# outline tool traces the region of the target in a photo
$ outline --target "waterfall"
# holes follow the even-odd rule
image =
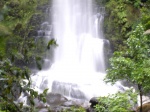
[[[59,46],[56,50],[55,55],[55,62],[61,64],[59,63],[66,64],[62,66],[66,66],[70,67],[71,66],[72,67],[67,70],[72,69],[76,70],[75,67],[79,67],[80,66],[83,70],[88,71],[86,70],[93,71],[97,71],[98,67],[97,65],[100,64],[99,67],[100,71],[103,72],[105,71],[105,67],[103,49],[103,37],[101,34],[101,38],[98,31],[99,21],[103,21],[103,15],[99,13],[99,14],[93,10],[92,5],[92,0],[62,0],[56,0],[54,1],[53,2],[53,18],[54,34],[54,38],[56,39]],[[101,39],[99,39],[100,36]]]
[[[105,61],[104,44],[108,41],[104,39],[102,28],[104,16],[104,7],[99,8],[94,5],[94,0],[53,0],[52,5],[52,12],[50,16],[52,21],[53,37],[48,37],[55,39],[58,45],[54,50],[54,57],[52,61],[53,63],[49,69],[40,71],[37,75],[32,76],[33,84],[34,88],[35,88],[40,92],[47,88],[50,90],[48,92],[59,93],[69,98],[73,98],[77,99],[88,100],[92,97],[97,96],[105,96],[114,93],[119,90],[117,86],[112,86],[103,82],[106,72],[105,73],[106,68]]]

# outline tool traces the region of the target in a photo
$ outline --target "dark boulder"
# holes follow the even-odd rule
[[[90,107],[93,108],[94,108],[94,105],[95,107],[98,103],[98,98],[96,97],[92,97],[94,98],[91,98],[89,102],[91,103]]]

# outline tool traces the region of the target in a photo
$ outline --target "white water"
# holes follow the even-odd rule
[[[47,70],[40,71],[38,74],[32,77],[34,88],[35,86],[40,93],[42,91],[48,87],[50,92],[59,93],[69,98],[88,100],[92,97],[97,96],[105,96],[109,94],[116,93],[120,88],[117,86],[106,85],[103,81],[106,73],[105,70],[106,68],[105,63],[104,46],[105,40],[103,36],[102,25],[104,16],[103,13],[105,12],[99,12],[93,8],[93,0],[53,0],[52,13],[52,22],[54,37],[57,41],[58,47],[54,51],[54,58],[52,66]]]

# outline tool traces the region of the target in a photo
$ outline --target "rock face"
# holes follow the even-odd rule
[[[83,91],[79,89],[78,85],[73,83],[68,83],[56,81],[53,81],[52,86],[52,92],[57,93],[63,94],[65,96],[71,97],[71,98],[84,100],[87,99],[86,96]]]
[[[62,95],[58,93],[48,93],[47,98],[47,105],[41,106],[41,104],[39,104],[39,107],[36,107],[40,109],[39,112],[49,112],[50,109],[51,112],[61,112],[67,109],[68,111],[69,112],[69,109],[73,107],[80,108],[80,107],[85,108],[86,112],[95,112],[94,107],[94,105],[95,107],[97,103],[98,105],[98,97],[95,97],[91,98],[89,102],[86,102],[86,106],[84,103],[85,102],[83,102],[78,99],[72,99],[70,100]],[[49,108],[49,110],[47,109]]]
[[[150,102],[148,103],[146,103],[142,105],[142,112],[150,112]],[[140,112],[140,106],[139,106],[136,111],[136,112]]]
[[[62,105],[63,103],[68,101],[69,100],[60,94],[56,93],[49,93],[46,98],[47,100],[47,102],[50,106],[55,107],[59,105]]]
[[[50,93],[48,94],[46,100],[47,98],[47,103],[49,106],[52,112],[57,112],[67,109],[71,108],[72,106],[75,107],[83,107],[88,105],[84,105],[84,103],[79,100],[80,101],[76,100],[69,100],[65,97],[62,95],[58,93]]]
[[[59,112],[63,111],[67,109],[68,111],[72,106],[75,107],[81,107],[85,108],[86,112],[95,112],[94,107],[95,106],[99,103],[98,98],[99,97],[94,97],[90,99],[89,104],[90,102],[90,106],[88,105],[84,105],[83,102],[76,100],[69,100],[65,97],[62,95],[58,93],[48,93],[47,98],[47,104],[48,104],[47,106],[40,104],[39,104],[37,108],[39,107],[40,111],[39,109],[39,112],[49,112],[48,107],[51,111],[52,112]],[[150,102],[143,104],[143,111],[141,112],[150,112]],[[140,112],[140,105],[138,108],[132,111],[133,112]]]
[[[62,95],[58,93],[48,93],[46,97],[47,101],[47,104],[46,105],[40,104],[40,101],[39,104],[35,103],[37,106],[38,109],[39,107],[39,112],[49,112],[50,109],[51,112],[62,112],[62,111],[67,109],[68,110],[72,107],[81,107],[85,108],[87,112],[93,112],[95,111],[90,111],[93,109],[89,109],[89,105],[87,105],[87,103],[89,104],[87,101],[85,105],[84,102],[80,101],[79,99],[75,99],[69,100],[65,97]],[[36,102],[38,102],[37,100]],[[49,110],[48,109],[49,107]]]

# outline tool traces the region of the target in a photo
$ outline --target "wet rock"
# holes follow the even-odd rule
[[[49,112],[48,109],[44,108],[42,109],[40,109],[39,112]]]
[[[70,107],[68,108],[73,107],[85,107],[84,103],[82,101],[74,100],[69,100],[65,102],[60,106],[66,107]],[[86,106],[87,106],[87,105],[86,104]]]
[[[68,101],[68,99],[60,94],[56,93],[49,93],[46,98],[47,98],[47,102],[50,106],[55,107],[62,104],[67,101]]]
[[[68,96],[75,99],[81,99],[82,100],[87,99],[86,96],[82,90],[81,91],[77,84],[71,83],[60,82],[58,81],[53,81],[52,86],[52,92],[63,94],[63,95]]]
[[[35,107],[39,109],[45,108],[47,105],[38,99],[36,99],[38,98],[34,99]]]
[[[74,101],[68,100],[70,101],[65,102],[60,106],[62,106],[66,107],[77,106],[77,105]]]

